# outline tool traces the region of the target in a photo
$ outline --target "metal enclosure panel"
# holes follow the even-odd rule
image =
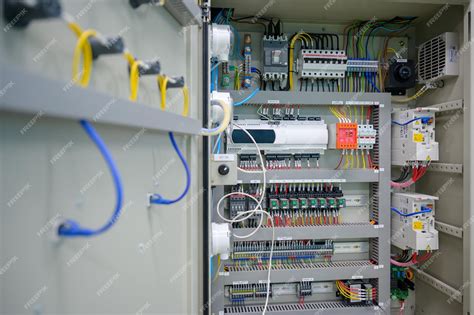
[[[198,173],[202,162],[198,153],[199,139],[176,134],[176,139],[191,168],[192,178],[191,190],[186,199],[173,206],[146,207],[146,193],[157,192],[169,198],[176,197],[184,188],[185,174],[181,164],[170,144],[167,134],[139,128],[127,128],[93,123],[111,152],[121,172],[125,193],[123,215],[107,234],[88,239],[66,239],[58,245],[50,241],[51,223],[58,215],[76,219],[85,226],[97,227],[110,217],[112,209],[114,192],[108,171],[100,154],[76,122],[30,114],[8,114],[2,111],[0,115],[0,249],[0,267],[8,265],[0,277],[0,314],[54,313],[58,314],[179,313],[199,313],[199,247],[198,212],[201,195]],[[185,75],[191,94],[190,117],[202,117],[197,102],[201,87],[199,54],[200,48],[200,30],[195,26],[183,28],[164,8],[144,6],[134,11],[126,0],[80,1],[61,1],[65,10],[75,17],[78,23],[85,28],[95,28],[107,35],[121,33],[128,48],[140,59],[159,58],[164,72],[169,75]],[[61,20],[33,22],[27,29],[2,31],[0,49],[2,61],[68,84],[70,80],[72,56],[76,38]],[[95,62],[90,87],[111,97],[127,99],[129,89],[127,65],[122,56],[102,56]],[[155,77],[141,79],[138,101],[159,110],[160,99]],[[179,115],[182,109],[181,91],[169,90],[168,110]],[[21,190],[22,196],[7,204]]]
[[[453,31],[458,33],[461,50],[459,57],[461,70],[459,77],[444,80],[445,86],[441,89],[436,90],[417,101],[415,106],[430,106],[460,99],[464,99],[464,110],[442,112],[436,115],[436,139],[439,143],[440,153],[440,163],[450,163],[463,164],[463,173],[441,172],[430,171],[416,185],[417,192],[438,196],[436,220],[445,223],[464,229],[463,238],[458,238],[445,233],[439,232],[439,249],[435,257],[423,271],[457,290],[463,291],[462,305],[454,297],[439,292],[437,288],[420,280],[416,281],[417,290],[416,299],[416,313],[465,314],[470,310],[470,301],[466,298],[471,290],[470,285],[466,285],[470,279],[471,268],[470,255],[472,244],[466,236],[470,231],[471,214],[470,205],[471,192],[469,186],[470,177],[466,171],[467,163],[471,163],[471,154],[469,146],[472,131],[469,118],[470,104],[466,96],[472,88],[471,84],[472,68],[469,68],[469,58],[472,58],[472,49],[466,49],[467,31],[467,23],[468,8],[460,6],[448,6],[433,23],[427,23],[433,16],[428,17],[420,23],[416,31],[416,43],[418,44],[445,31]],[[447,4],[443,4],[433,15],[440,11]]]

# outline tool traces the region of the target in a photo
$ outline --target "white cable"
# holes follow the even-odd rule
[[[272,228],[272,238],[269,258],[267,280],[267,288],[265,305],[263,310],[262,315],[265,315],[268,306],[270,293],[271,277],[272,264],[273,254],[275,235],[275,230],[273,218],[271,216],[266,210],[262,210],[260,202],[253,196],[249,194],[242,192],[232,192],[221,197],[217,204],[217,213],[220,218],[226,222],[231,223],[238,223],[243,221],[247,219],[248,217],[257,213],[261,213],[262,214],[261,218],[263,219],[263,214],[267,215],[270,220]],[[257,202],[257,207],[252,210],[244,211],[240,213],[232,219],[228,219],[223,216],[220,210],[222,202],[230,195],[243,195],[248,197]],[[256,229],[252,232],[246,236],[242,236],[239,238],[246,238],[251,236],[257,232],[261,225],[261,221]],[[237,236],[234,234],[235,238]]]

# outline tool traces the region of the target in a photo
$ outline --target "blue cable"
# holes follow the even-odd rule
[[[189,190],[190,187],[191,177],[190,171],[187,163],[184,157],[179,149],[175,140],[172,132],[169,132],[169,137],[173,147],[174,148],[182,163],[185,169],[186,173],[186,185],[184,190],[180,196],[175,199],[166,199],[161,196],[162,195],[157,194],[153,194],[150,198],[150,203],[153,204],[157,204],[170,205],[180,201],[182,199],[183,199]]]
[[[221,132],[216,140],[217,143],[216,148],[213,153],[215,154],[218,153],[216,154],[220,153],[221,149],[221,142],[222,134]]]
[[[123,187],[117,167],[114,162],[111,155],[102,139],[91,124],[85,120],[80,120],[81,125],[90,138],[95,144],[101,153],[108,166],[112,176],[116,192],[116,204],[114,212],[112,216],[107,223],[97,230],[81,227],[78,222],[69,219],[60,225],[58,231],[58,235],[64,237],[76,237],[81,236],[86,237],[95,236],[106,231],[114,225],[120,216],[123,199]]]
[[[242,60],[246,59],[242,56],[240,49],[241,41],[241,40],[239,32],[233,26],[229,24],[229,25],[231,29],[234,34],[234,49],[231,55],[232,57],[236,55]]]
[[[411,214],[406,214],[401,212],[396,208],[392,207],[391,210],[392,211],[400,215],[401,216],[405,217],[409,217],[432,212],[432,209],[424,207],[420,208],[423,210],[417,212],[409,213]]]
[[[374,74],[370,74],[370,72],[367,76],[367,78],[369,82],[375,90],[375,91],[380,93],[380,91],[373,80],[373,78]]]
[[[256,88],[252,93],[242,100],[233,104],[235,106],[240,106],[247,102],[255,96],[260,90],[259,88]]]
[[[210,82],[211,84],[210,90],[211,88],[211,92],[217,90],[218,88],[218,67],[219,63],[216,63],[211,69],[211,78]]]
[[[410,120],[404,123],[402,123],[395,121],[392,120],[392,124],[398,125],[401,126],[405,126],[415,121],[420,120],[421,120],[423,124],[425,124],[429,122],[432,118],[433,117],[425,116],[423,117],[418,117]]]

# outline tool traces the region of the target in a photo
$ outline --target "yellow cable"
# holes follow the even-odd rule
[[[82,31],[81,27],[76,23],[72,22],[70,22],[69,24],[68,22],[68,27],[74,32],[77,37],[79,37],[81,35]]]
[[[161,94],[161,102],[160,106],[162,110],[165,110],[166,108],[166,102],[167,86],[169,79],[167,76],[163,75],[158,75],[157,78],[158,83]]]
[[[356,150],[356,168],[359,169],[360,167],[359,168],[360,163],[358,150]]]
[[[345,297],[349,299],[356,300],[362,300],[358,294],[351,291],[346,288],[338,281],[336,281],[336,285],[339,290],[340,293]]]
[[[300,32],[292,39],[290,43],[289,54],[289,78],[288,76],[290,90],[294,89],[293,88],[293,69],[294,51],[294,46],[297,40],[301,38],[303,36],[307,36],[310,38],[309,34],[308,34],[304,32]]]
[[[350,168],[353,169],[354,167],[354,162],[353,151],[351,151],[350,158]]]
[[[429,89],[425,86],[424,86],[419,90],[412,96],[407,98],[401,99],[396,100],[398,99],[393,100],[394,102],[399,103],[403,103],[408,102],[414,100],[415,100],[423,95]]]
[[[392,52],[396,55],[397,55],[397,51],[393,48],[389,47],[388,49],[387,47],[387,51],[391,51]]]
[[[138,96],[139,82],[139,78],[140,76],[139,71],[139,67],[141,63],[142,62],[138,60],[134,60],[130,68],[130,80],[129,84],[130,88],[130,92],[129,99],[132,101],[136,101]]]
[[[188,116],[189,112],[189,91],[187,86],[185,84],[182,89],[183,97],[183,110],[182,115],[184,116]]]
[[[92,70],[92,49],[90,44],[88,40],[89,38],[97,35],[97,31],[90,29],[82,32],[77,41],[74,52],[73,58],[72,73],[73,81],[83,87],[87,87],[89,83]],[[83,71],[80,71],[80,64],[82,58]]]
[[[363,149],[362,151],[362,163],[364,170],[366,168],[365,155]]]
[[[168,76],[162,75],[158,75],[157,80],[161,95],[161,109],[164,110],[166,109],[166,104],[167,84],[169,80]],[[182,115],[184,116],[188,116],[189,112],[189,91],[187,86],[183,85],[182,89],[183,97],[183,108]]]
[[[221,261],[220,256],[219,254],[217,258],[218,262],[218,266],[216,272],[216,273],[212,281],[214,282],[217,279],[219,275],[219,271],[221,267]]]
[[[131,67],[135,61],[135,59],[133,55],[129,52],[124,52],[124,56],[125,58],[128,62]]]

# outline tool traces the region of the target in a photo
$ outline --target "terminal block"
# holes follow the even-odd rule
[[[355,59],[354,59],[351,59],[347,60],[347,70],[348,74],[351,73],[377,73],[379,70],[379,64],[378,60]]]

